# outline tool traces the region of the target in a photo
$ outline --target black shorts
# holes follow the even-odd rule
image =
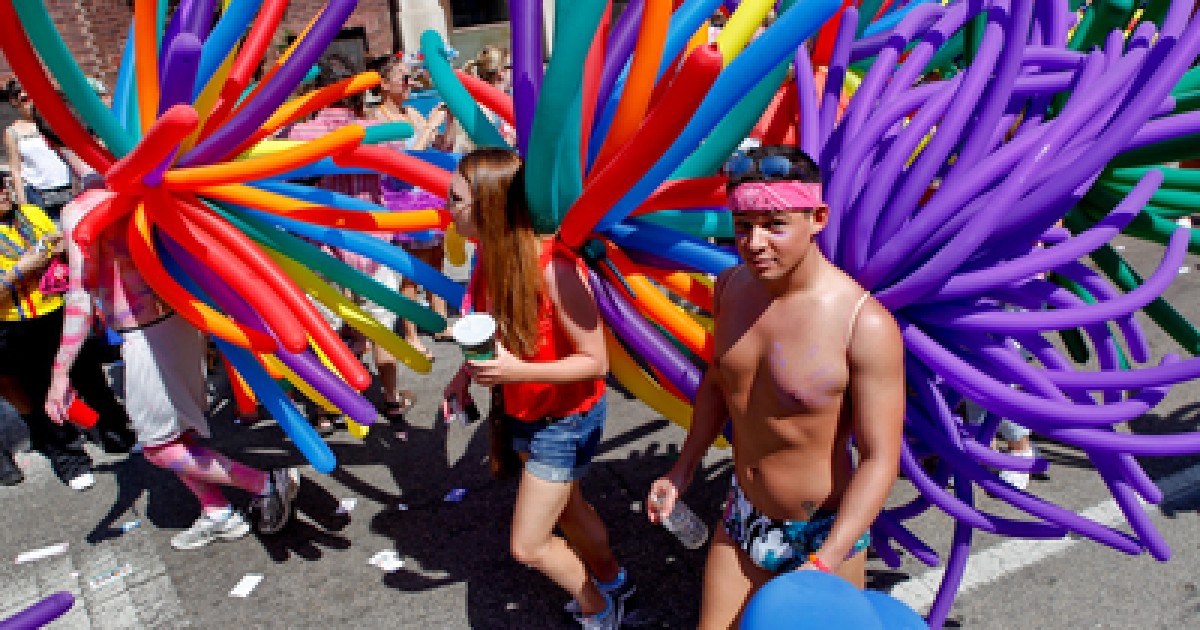
[[[19,321],[0,321],[0,375],[15,375],[30,370],[50,369],[59,345],[64,318],[63,309],[59,308],[53,312],[43,316]]]

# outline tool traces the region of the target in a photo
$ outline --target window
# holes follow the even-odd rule
[[[508,9],[508,4],[506,0],[452,0],[451,4],[454,27],[465,27],[507,21],[509,16]]]

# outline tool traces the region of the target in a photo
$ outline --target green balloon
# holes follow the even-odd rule
[[[437,90],[449,109],[475,144],[481,147],[492,147],[511,148],[494,125],[459,80],[449,62],[443,40],[436,31],[427,30],[420,36],[420,48],[424,58],[426,67]]]
[[[540,233],[551,233],[556,230],[565,212],[576,199],[582,188],[580,122],[582,118],[582,87],[585,62],[601,18],[609,4],[602,0],[558,0],[555,9],[555,29],[553,53],[541,87],[528,147],[525,175],[528,202],[535,230]]]
[[[1194,356],[1200,354],[1200,333],[1193,325],[1162,298],[1158,298],[1142,309],[1152,320],[1186,350]],[[1120,289],[1126,292],[1134,290],[1143,283],[1143,279],[1124,260],[1111,246],[1106,244],[1089,255],[1100,270]],[[1091,227],[1096,222],[1081,211],[1085,204],[1081,204],[1071,210],[1064,218],[1064,224],[1072,233],[1077,234]]]
[[[112,153],[118,158],[125,156],[136,146],[136,138],[125,130],[109,108],[105,106],[88,82],[56,29],[42,0],[19,0],[12,3],[28,37],[52,75],[56,78],[65,97]]]
[[[240,211],[235,206],[208,203],[212,208],[254,240],[297,261],[303,261],[304,265],[335,283],[358,294],[426,330],[438,332],[445,330],[447,323],[444,318],[429,309],[381,284],[369,276],[332,256],[319,248],[293,235]]]

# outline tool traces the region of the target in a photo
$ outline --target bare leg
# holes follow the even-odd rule
[[[575,551],[564,539],[553,534],[553,529],[569,501],[573,486],[577,483],[551,482],[540,479],[525,470],[522,474],[513,516],[510,549],[514,559],[544,574],[580,602],[582,612],[586,615],[598,614],[605,609],[605,598],[588,576],[587,568]]]
[[[444,246],[440,244],[432,248],[416,250],[412,252],[414,256],[426,263],[438,271],[442,270],[445,254]],[[447,301],[431,292],[428,295],[431,310],[444,318],[448,315]]]
[[[743,551],[735,545],[722,526],[718,522],[712,541],[705,570],[699,628],[703,630],[734,628],[738,624],[742,610],[755,590],[771,578],[773,574],[755,565]]]
[[[403,338],[419,352],[427,357],[431,357],[431,352],[426,348],[420,339],[418,328],[415,323],[407,319],[403,319],[401,322]],[[411,299],[416,300],[417,296],[417,285],[410,278],[406,277],[401,282],[401,294]]]
[[[557,523],[567,539],[577,552],[593,576],[602,582],[612,582],[617,578],[620,567],[613,555],[609,542],[607,528],[592,505],[584,498],[578,483],[572,485],[571,493],[565,509]]]

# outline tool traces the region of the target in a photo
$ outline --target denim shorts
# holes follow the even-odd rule
[[[596,404],[586,411],[559,418],[549,418],[533,422],[525,422],[511,418],[514,450],[529,454],[524,468],[539,479],[555,482],[569,482],[581,479],[596,452],[603,432],[607,406],[606,399],[602,397]]]

